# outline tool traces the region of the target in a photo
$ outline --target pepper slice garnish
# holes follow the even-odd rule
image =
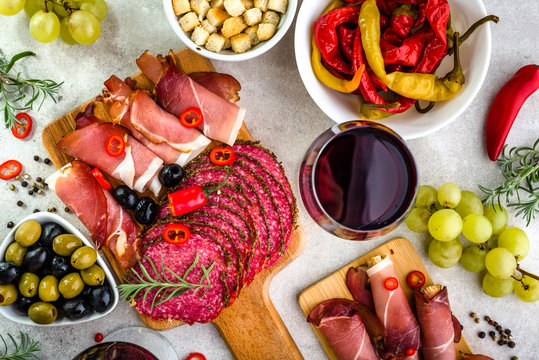
[[[125,151],[125,140],[119,135],[115,134],[110,136],[107,140],[105,145],[107,154],[110,156],[115,157],[121,156]]]
[[[11,179],[15,177],[20,174],[22,170],[22,166],[21,163],[15,160],[9,160],[0,165],[0,179],[7,180]]]
[[[15,124],[11,129],[12,133],[15,137],[19,139],[23,139],[27,137],[30,133],[32,128],[33,123],[31,118],[28,114],[23,112],[24,113],[20,113],[15,116],[18,121]]]
[[[174,245],[183,245],[189,240],[190,236],[190,230],[185,225],[177,223],[171,223],[173,224],[168,224],[163,232],[163,237],[167,243]]]
[[[415,354],[416,350],[412,348],[408,348],[405,352],[406,356],[411,356]]]
[[[96,179],[100,186],[106,190],[108,190],[112,189],[112,185],[110,182],[98,168],[94,168],[91,172],[95,179]]]
[[[206,360],[206,357],[201,353],[195,352],[197,353],[190,353],[186,360]]]
[[[218,146],[213,149],[210,153],[210,160],[214,165],[221,166],[226,166],[230,165],[234,162],[236,158],[235,154],[231,148],[227,147],[222,147]]]
[[[407,283],[409,287],[413,289],[420,288],[425,284],[425,275],[421,272],[416,270],[411,272],[410,272],[407,277]]]
[[[384,280],[384,288],[391,291],[396,289],[398,286],[398,280],[394,277],[389,277]]]
[[[203,114],[200,108],[195,107],[191,107],[182,112],[180,116],[180,122],[186,127],[190,128],[194,128],[200,125],[203,121]]]

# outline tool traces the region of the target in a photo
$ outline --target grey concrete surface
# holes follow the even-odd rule
[[[410,239],[434,280],[448,286],[453,312],[462,321],[465,336],[474,351],[502,360],[517,356],[521,359],[537,359],[537,334],[539,330],[539,303],[521,303],[513,294],[501,299],[488,298],[482,291],[478,274],[467,273],[460,265],[450,269],[439,269],[431,263],[424,250],[424,238],[411,232],[403,225],[382,239],[366,242],[349,242],[330,235],[317,226],[307,214],[299,197],[297,178],[301,161],[305,151],[318,134],[333,124],[319,109],[309,96],[299,77],[294,56],[293,27],[276,47],[259,58],[240,63],[214,62],[216,70],[234,75],[242,85],[240,104],[248,110],[246,122],[254,136],[276,153],[286,169],[299,201],[301,223],[305,228],[306,246],[302,255],[274,278],[269,295],[306,360],[325,359],[326,355],[303,315],[297,301],[299,293],[308,286],[389,239],[400,236]],[[95,44],[88,46],[69,46],[58,40],[50,44],[38,44],[28,32],[28,18],[22,13],[9,18],[0,16],[0,47],[4,54],[11,56],[23,50],[34,50],[38,56],[24,60],[17,66],[24,75],[63,81],[58,104],[46,100],[41,110],[30,112],[35,120],[33,134],[28,140],[20,141],[13,138],[9,130],[0,130],[0,161],[15,158],[24,163],[24,173],[44,177],[53,172],[53,168],[33,160],[33,156],[47,157],[39,136],[46,124],[99,93],[103,83],[112,73],[124,78],[137,72],[135,60],[146,48],[156,54],[183,47],[166,22],[161,1],[109,0],[109,16],[102,24],[102,35]],[[486,1],[487,12],[501,16],[500,24],[492,27],[492,57],[486,81],[469,108],[453,123],[432,135],[408,142],[419,165],[421,183],[438,186],[447,181],[454,181],[462,188],[478,192],[478,184],[494,186],[501,180],[500,171],[486,156],[484,136],[485,119],[490,104],[498,89],[523,65],[537,62],[539,51],[537,16],[539,12],[539,1],[529,1],[509,4],[501,0]],[[123,302],[110,315],[97,321],[76,326],[56,328],[38,328],[18,325],[0,317],[0,334],[25,331],[41,343],[43,359],[70,359],[81,350],[93,344],[94,333],[106,334],[123,327],[142,324],[133,310]],[[180,327],[163,333],[174,345],[181,360],[194,351],[202,352],[210,359],[227,359],[232,357],[214,325],[206,324]],[[64,208],[53,192],[31,197],[24,191],[11,192],[4,180],[0,184],[0,240],[8,233],[7,221],[17,222],[35,209]],[[539,135],[539,96],[535,93],[524,105],[506,143],[513,146],[530,145]],[[489,316],[512,331],[517,346],[513,349],[498,346],[488,338],[479,339],[476,332],[487,329],[486,323],[476,324],[468,317],[470,311]],[[524,268],[539,273],[539,218],[525,228],[531,240],[530,254],[521,262]],[[82,224],[71,214],[65,214],[61,209],[60,214],[84,231]],[[510,224],[524,228],[525,223],[511,215]],[[260,359],[271,358],[271,354],[260,354]],[[26,204],[22,207],[15,206],[18,199]]]

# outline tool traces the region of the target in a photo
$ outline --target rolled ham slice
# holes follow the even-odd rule
[[[383,260],[379,256],[370,260],[375,264],[366,271],[370,280],[376,314],[383,323],[387,333],[387,338],[385,339],[384,348],[380,353],[382,358],[390,358],[393,356],[405,356],[408,349],[412,349],[417,352],[421,345],[420,336],[420,327],[414,315],[411,310],[404,292],[400,284],[393,290],[388,290],[384,287],[384,283],[387,278],[392,277],[397,278],[393,263],[387,254]]]

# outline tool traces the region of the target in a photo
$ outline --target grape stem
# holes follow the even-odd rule
[[[536,275],[528,272],[522,269],[518,263],[516,269],[522,274],[528,276],[537,280],[539,280],[539,276]],[[523,280],[522,279],[522,276],[520,279],[519,279],[514,278],[519,281]]]
[[[73,10],[79,10],[76,8],[70,7],[67,2],[66,2],[62,0],[45,0],[45,8],[48,12],[48,9],[46,5],[49,2],[51,2],[57,5],[61,6],[67,11],[73,12]]]

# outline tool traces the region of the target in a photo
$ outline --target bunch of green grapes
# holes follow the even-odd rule
[[[508,218],[506,210],[497,204],[484,207],[478,196],[471,191],[463,191],[453,182],[444,183],[437,191],[433,186],[424,185],[419,187],[414,208],[411,211],[406,220],[407,227],[414,232],[429,234],[428,255],[431,261],[436,265],[443,268],[449,268],[459,263],[469,272],[480,272],[486,270],[483,280],[483,289],[486,294],[493,297],[500,297],[508,295],[514,290],[518,298],[524,301],[531,302],[539,300],[539,281],[527,275],[519,277],[515,273],[519,261],[525,258],[529,250],[529,239],[524,231],[515,227],[507,228]],[[463,250],[461,236],[473,244]]]
[[[59,36],[66,43],[72,45],[79,43],[82,44],[90,44],[94,42],[99,38],[100,32],[100,22],[107,16],[108,8],[104,0],[0,0],[0,14],[8,16],[14,15],[18,13],[23,9],[26,14],[30,19],[29,28],[32,35],[36,40],[45,43],[52,42]]]

